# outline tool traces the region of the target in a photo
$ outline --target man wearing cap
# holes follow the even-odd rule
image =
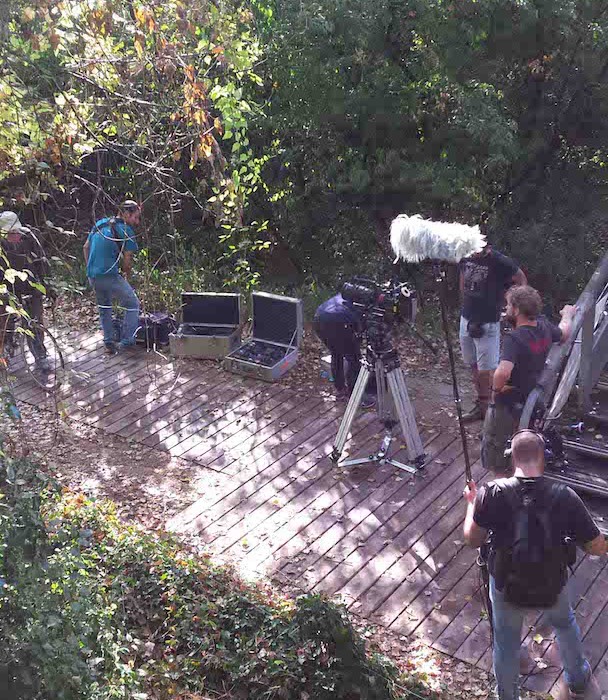
[[[43,292],[32,284],[42,285],[45,289],[47,296],[51,296],[52,290],[45,284],[45,278],[49,271],[48,261],[39,242],[30,229],[22,225],[17,215],[11,211],[5,211],[0,214],[0,278],[8,293],[14,295],[22,305],[29,317],[31,334],[26,335],[27,342],[38,369],[43,372],[49,372],[52,368],[44,343],[44,334],[42,326],[43,314]],[[0,355],[4,350],[6,335],[11,329],[11,314],[5,313],[3,308],[0,314]],[[27,279],[22,279],[23,275],[7,278],[6,270],[13,270],[19,273],[26,273]],[[2,295],[3,307],[9,299]]]
[[[120,206],[116,216],[98,220],[89,234],[84,247],[84,255],[87,266],[87,275],[95,292],[106,349],[109,354],[116,354],[117,348],[112,313],[112,305],[115,299],[125,312],[118,347],[122,349],[134,346],[139,317],[139,301],[128,280],[132,267],[133,253],[138,251],[134,228],[140,221],[141,213],[139,205],[134,200],[127,200]]]

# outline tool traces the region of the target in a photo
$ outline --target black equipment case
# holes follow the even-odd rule
[[[265,381],[275,381],[284,375],[297,361],[302,337],[303,325],[303,314],[302,303],[300,299],[260,292],[253,292],[251,296],[252,320],[252,337],[227,356],[223,365],[229,370],[242,375],[258,378]]]
[[[136,344],[152,348],[159,346],[165,346],[169,344],[170,334],[176,331],[177,327],[177,323],[173,316],[163,312],[142,313],[139,317],[139,324],[135,336]]]
[[[241,343],[241,295],[237,293],[221,293],[205,292],[199,293],[185,292],[181,294],[182,302],[182,322],[177,331],[170,336],[170,347],[172,355],[208,359],[223,358]]]

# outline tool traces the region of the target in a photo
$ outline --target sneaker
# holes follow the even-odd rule
[[[349,398],[349,391],[345,388],[341,389],[336,389],[336,400],[339,402],[347,402]]]
[[[569,689],[568,700],[601,700],[602,696],[600,688],[594,676],[591,675],[585,688],[581,690],[577,690]]]
[[[362,401],[361,399],[360,407],[363,409],[370,409],[375,407],[376,403],[376,398],[372,396],[363,396]]]
[[[470,423],[483,420],[484,416],[484,411],[478,399],[471,410],[463,414],[462,418],[464,423]]]

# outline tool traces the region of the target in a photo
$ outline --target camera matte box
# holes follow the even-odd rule
[[[239,374],[272,382],[280,378],[297,362],[303,331],[303,307],[300,299],[260,292],[253,292],[251,296],[252,306],[252,337],[230,353],[223,362],[226,369]]]
[[[209,359],[223,358],[241,343],[241,295],[237,293],[191,292],[183,292],[181,296],[182,306],[182,322],[176,333],[170,335],[169,340],[171,353],[175,356]]]

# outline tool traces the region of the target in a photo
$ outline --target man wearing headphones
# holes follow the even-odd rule
[[[488,540],[489,593],[493,634],[493,658],[498,700],[519,700],[519,654],[524,616],[529,609],[543,609],[544,617],[555,629],[567,687],[563,700],[600,700],[601,693],[583,652],[580,632],[569,600],[568,569],[576,560],[576,546],[592,556],[606,555],[606,542],[583,503],[575,492],[567,486],[550,481],[544,477],[544,440],[540,434],[528,429],[517,432],[512,439],[512,456],[515,472],[512,478],[500,478],[483,485],[478,491],[474,482],[468,484],[463,494],[468,504],[464,526],[464,539],[469,546],[480,547]]]
[[[540,296],[534,288],[525,285],[511,287],[507,293],[507,318],[515,328],[505,336],[500,355],[500,361],[493,377],[491,401],[484,421],[481,456],[484,467],[499,475],[505,475],[510,467],[505,451],[508,440],[516,428],[526,400],[539,378],[552,343],[564,343],[569,336],[575,307],[567,304],[561,311],[561,321],[557,327],[541,315],[542,304]]]
[[[87,275],[95,292],[97,301],[106,350],[110,354],[115,354],[117,350],[112,313],[112,304],[115,299],[124,310],[124,316],[118,348],[125,349],[135,345],[135,335],[139,321],[139,301],[128,280],[132,267],[133,253],[138,251],[134,228],[140,223],[141,213],[139,205],[134,200],[126,200],[119,208],[116,216],[97,221],[89,234],[83,249],[87,270]]]

